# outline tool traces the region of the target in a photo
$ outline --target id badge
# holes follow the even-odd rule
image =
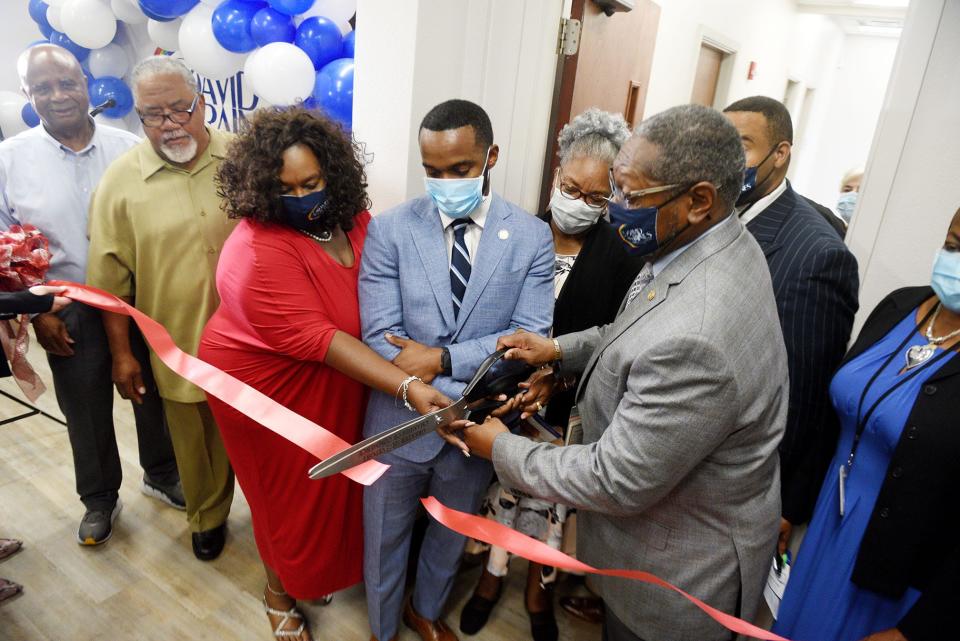
[[[847,469],[845,464],[841,464],[838,475],[839,491],[839,515],[843,518],[845,511],[845,484],[847,476]]]

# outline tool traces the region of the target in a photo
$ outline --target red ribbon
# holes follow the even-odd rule
[[[95,288],[74,283],[54,281],[50,285],[67,286],[64,296],[99,309],[131,317],[140,329],[144,337],[161,361],[176,373],[250,418],[321,459],[325,459],[352,445],[331,432],[294,412],[229,374],[179,349],[161,324],[113,295]],[[370,485],[390,467],[372,459],[342,473],[348,477],[364,485]]]
[[[155,353],[174,372],[271,430],[321,459],[328,458],[351,445],[322,427],[291,411],[265,395],[225,372],[180,350],[161,324],[114,296],[96,288],[67,282],[51,282],[66,287],[65,296],[99,309],[129,316],[134,320]],[[643,571],[594,568],[540,542],[492,520],[447,508],[432,496],[421,501],[434,519],[455,532],[502,548],[531,561],[560,569],[631,579],[655,585],[677,592],[730,631],[766,641],[790,641],[780,636],[716,609],[659,577]],[[343,472],[347,477],[368,486],[380,477],[389,466],[372,460]]]
[[[423,505],[433,518],[446,527],[462,535],[505,549],[514,554],[543,565],[565,570],[631,579],[659,586],[677,592],[723,626],[734,633],[749,636],[767,641],[790,641],[780,636],[712,607],[681,589],[654,575],[643,571],[612,569],[597,569],[573,558],[543,543],[487,518],[468,514],[448,508],[433,497],[422,499]]]

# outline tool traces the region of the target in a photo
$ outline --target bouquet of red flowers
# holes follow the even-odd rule
[[[0,233],[0,291],[19,291],[43,283],[50,264],[49,240],[36,228],[30,225],[14,225],[8,230]],[[24,315],[20,320],[19,327],[15,329],[10,321],[0,321],[0,341],[16,382],[27,397],[33,402],[45,391],[45,386],[27,360],[26,355],[29,345],[28,323]]]

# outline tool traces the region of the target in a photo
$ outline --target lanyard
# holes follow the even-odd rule
[[[924,369],[951,354],[951,350],[943,350],[933,358],[924,363],[911,372],[903,374],[901,379],[883,393],[867,410],[866,414],[862,413],[865,398],[878,377],[903,350],[913,337],[914,332],[910,332],[907,336],[874,373],[865,387],[860,397],[857,410],[857,425],[851,450],[846,465],[848,472],[852,467],[856,452],[868,421],[876,409],[883,401],[900,387],[914,378]],[[914,330],[918,333],[935,311],[937,305],[933,305]]]

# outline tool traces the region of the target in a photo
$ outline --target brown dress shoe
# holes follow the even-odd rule
[[[403,614],[403,621],[408,627],[418,633],[421,638],[425,641],[458,641],[457,637],[449,627],[441,620],[431,621],[421,616],[414,610],[410,601],[408,601],[405,606]]]

